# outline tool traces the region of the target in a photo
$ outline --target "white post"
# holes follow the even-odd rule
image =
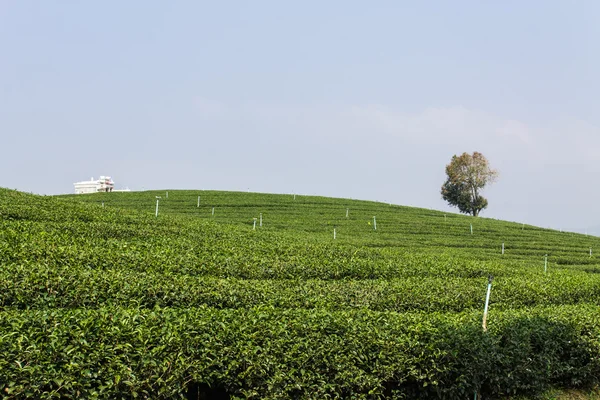
[[[215,209],[216,208],[212,207],[212,214],[214,217],[214,213]]]
[[[349,216],[349,210],[347,207],[346,212],[346,218],[350,217]]]
[[[296,200],[296,194],[294,194],[293,199]]]
[[[262,227],[262,213],[260,213],[260,219],[259,226]]]
[[[470,225],[470,229],[472,236],[473,234],[473,227],[471,223]]]
[[[104,208],[104,202],[102,202],[102,208]]]
[[[166,198],[168,198],[168,191],[166,191]]]
[[[155,217],[159,216],[158,215],[159,205],[159,201],[160,197],[157,196],[156,198],[156,202]]]
[[[334,228],[333,233],[333,237],[335,241],[336,238],[336,229]]]
[[[522,230],[524,230],[524,228],[525,224],[523,222],[522,226]]]
[[[490,297],[493,277],[490,275],[488,278],[487,292],[486,297],[484,310],[482,326],[484,332],[487,332],[487,320],[489,304]]]
[[[197,201],[197,206],[199,209],[200,203],[200,196],[198,196]]]
[[[546,253],[545,257],[544,272],[547,273],[547,264],[548,256]]]
[[[377,228],[376,223],[376,218],[374,215],[373,218],[374,230],[378,229]]]
[[[256,228],[256,224],[257,218],[253,218],[253,230],[257,229]]]
[[[502,255],[504,255],[505,251],[505,245],[503,241],[502,246]]]

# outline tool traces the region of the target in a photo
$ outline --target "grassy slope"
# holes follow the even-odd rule
[[[0,189],[0,261],[3,267],[0,277],[0,304],[5,310],[82,309],[109,307],[208,307],[225,310],[261,306],[273,307],[277,310],[327,310],[333,312],[362,309],[378,312],[412,312],[473,313],[474,317],[481,312],[488,273],[495,277],[491,306],[490,326],[493,330],[495,310],[509,312],[533,307],[598,305],[600,301],[600,269],[596,256],[589,257],[589,250],[599,243],[597,238],[536,228],[519,224],[364,201],[301,196],[201,191],[184,191],[154,192],[115,193],[59,198],[38,197]],[[154,217],[155,195],[161,195],[159,218]],[[253,221],[263,213],[263,226],[253,230]],[[543,274],[545,253],[549,255],[549,274]],[[373,228],[373,216],[377,217],[377,232]],[[507,254],[499,254],[504,241]],[[201,207],[197,207],[197,195],[201,195]],[[338,239],[332,240],[335,227]]]
[[[262,231],[268,232],[302,234],[304,239],[312,238],[321,241],[332,239],[333,227],[337,230],[339,240],[344,244],[380,249],[390,248],[416,250],[433,254],[444,252],[463,255],[474,254],[479,259],[499,259],[502,241],[506,243],[507,255],[504,259],[538,263],[545,254],[549,255],[552,262],[559,265],[577,265],[585,270],[589,265],[593,270],[597,264],[597,258],[589,259],[589,249],[600,244],[599,238],[483,218],[476,218],[430,210],[365,201],[307,196],[284,195],[234,192],[202,191],[171,191],[168,198],[165,191],[99,194],[84,196],[65,196],[98,205],[103,202],[106,207],[117,207],[136,210],[151,216],[155,210],[155,197],[160,196],[160,215],[184,215],[197,219],[251,228],[254,219],[263,214],[264,224]],[[373,232],[372,217],[377,218],[377,232]],[[469,234],[471,223],[474,229],[474,235]],[[202,204],[197,208],[197,196]],[[344,217],[349,208],[349,218]]]

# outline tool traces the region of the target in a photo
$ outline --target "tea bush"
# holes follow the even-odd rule
[[[595,237],[553,231],[520,224],[379,203],[318,197],[206,191],[171,191],[161,199],[158,218],[154,216],[155,196],[165,192],[141,192],[49,197],[0,189],[0,392],[3,398],[315,398],[471,399],[477,390],[485,399],[516,394],[534,395],[553,385],[568,388],[597,384],[600,373],[600,277],[596,255],[588,252],[599,244]],[[487,276],[494,276],[487,333],[481,326]],[[252,226],[262,212],[263,225]],[[548,253],[548,270],[544,274],[544,257]]]

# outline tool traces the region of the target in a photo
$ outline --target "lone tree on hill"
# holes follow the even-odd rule
[[[496,179],[498,175],[497,171],[490,168],[488,160],[480,152],[475,152],[471,155],[466,152],[459,156],[454,155],[451,161],[446,167],[447,180],[443,185],[441,190],[442,198],[447,201],[450,205],[458,207],[462,213],[478,216],[481,210],[487,207],[488,201],[478,193],[489,183],[493,183]]]

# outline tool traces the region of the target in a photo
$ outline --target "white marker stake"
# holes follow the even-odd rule
[[[333,237],[335,241],[336,238],[336,229],[334,228],[333,233]]]
[[[157,196],[156,199],[156,204],[155,217],[159,216],[158,215],[159,205],[159,201],[160,197]]]
[[[487,320],[489,304],[490,297],[493,277],[490,275],[488,278],[487,292],[486,296],[484,312],[483,317],[482,327],[484,332],[487,332]]]
[[[546,253],[545,257],[544,272],[547,273],[547,262],[548,256]]]
[[[346,218],[350,217],[349,216],[349,210],[347,207],[346,212]]]
[[[214,213],[215,209],[216,208],[212,207],[212,214],[214,217]]]
[[[491,291],[493,277],[491,275],[488,277],[488,281],[487,290],[484,311],[482,323],[482,327],[484,332],[487,332],[487,319],[489,306],[489,302]],[[477,400],[478,398],[478,391],[476,390],[474,394],[474,399]]]
[[[168,190],[166,193],[166,198],[168,198]]]
[[[256,228],[256,224],[257,218],[253,218],[254,222],[253,220],[253,230],[257,229]]]
[[[262,213],[260,213],[260,219],[259,226],[262,227]]]
[[[197,202],[197,206],[199,209],[200,203],[200,196],[198,196]]]
[[[377,229],[376,222],[376,218],[374,215],[373,219],[374,229],[375,230]]]
[[[102,208],[104,208],[104,202],[102,202]]]
[[[502,243],[502,255],[504,255],[505,251],[505,245],[506,244]]]
[[[473,227],[471,223],[470,225],[470,229],[472,236],[473,234]]]
[[[296,200],[296,194],[294,194],[293,199]]]

